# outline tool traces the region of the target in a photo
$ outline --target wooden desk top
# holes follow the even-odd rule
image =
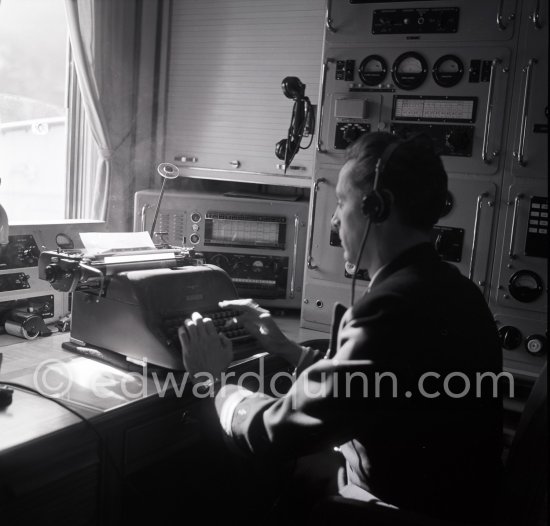
[[[61,347],[63,342],[70,341],[69,333],[59,333],[29,341],[0,336],[0,352],[4,355],[0,374],[0,381],[19,383],[37,390],[66,404],[85,418],[92,418],[134,404],[146,398],[162,395],[173,387],[181,388],[181,374],[173,376],[175,383],[166,382],[166,378],[127,371],[68,351]],[[53,401],[21,389],[14,388],[12,405],[0,410],[0,454],[19,445],[42,437],[79,423],[79,418]],[[328,337],[322,332],[300,329],[297,315],[274,317],[286,336],[296,341]]]

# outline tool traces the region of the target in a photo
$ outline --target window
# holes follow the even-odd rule
[[[0,0],[0,202],[6,210],[10,223],[33,223],[57,221],[66,218],[67,107],[68,38],[64,2],[60,0]]]

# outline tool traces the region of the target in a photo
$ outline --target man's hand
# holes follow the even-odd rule
[[[231,341],[222,334],[218,334],[211,319],[202,317],[198,312],[194,312],[190,319],[186,319],[183,326],[178,329],[178,334],[182,349],[182,357],[185,368],[193,381],[202,382],[218,379],[231,363],[233,357]]]
[[[297,365],[302,354],[302,349],[297,343],[293,342],[286,337],[279,328],[271,316],[269,311],[260,307],[258,304],[251,299],[239,299],[235,300],[222,301],[217,304],[222,308],[229,308],[243,312],[235,318],[235,322],[241,323],[244,327],[258,342],[268,353],[281,356],[294,366]]]

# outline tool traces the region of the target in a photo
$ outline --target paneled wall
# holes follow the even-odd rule
[[[181,155],[194,160],[178,164],[188,176],[222,178],[229,180],[268,182],[276,180],[270,175],[282,176],[284,172],[276,165],[282,163],[274,156],[275,144],[286,136],[290,121],[293,101],[283,96],[280,83],[285,76],[298,76],[306,86],[306,94],[313,104],[317,104],[322,52],[324,0],[249,0],[205,1],[179,0],[172,3],[168,18],[169,30],[167,53],[165,130],[163,148],[165,159],[172,162]],[[307,187],[313,171],[313,147],[298,153],[293,164],[297,169],[290,170],[289,183]],[[265,176],[246,178],[246,172],[262,172]]]

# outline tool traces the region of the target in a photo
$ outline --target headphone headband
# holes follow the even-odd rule
[[[373,187],[372,191],[362,197],[362,210],[363,214],[369,217],[373,223],[381,223],[388,217],[390,210],[390,199],[387,191],[380,187],[382,184],[381,179],[385,169],[394,152],[401,143],[397,141],[386,146],[376,163]]]

